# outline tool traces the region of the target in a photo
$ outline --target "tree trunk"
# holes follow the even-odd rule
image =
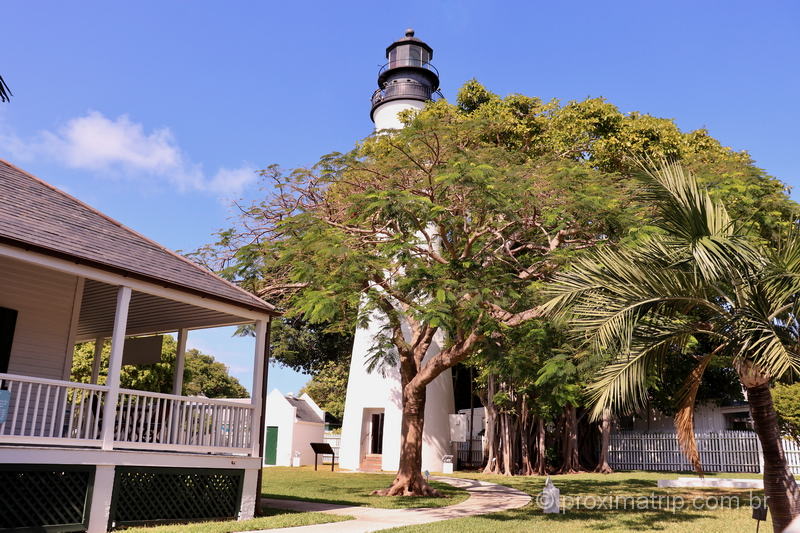
[[[510,416],[509,414],[504,412],[500,415],[501,419],[501,443],[503,455],[503,469],[502,474],[506,476],[513,476],[513,440]]]
[[[545,420],[541,417],[537,417],[536,424],[536,458],[533,470],[538,475],[545,475],[547,467],[546,452],[546,433]]]
[[[530,435],[530,425],[533,417],[529,413],[527,395],[522,395],[521,408],[521,415],[519,424],[520,432],[520,437],[522,470],[521,475],[533,475],[533,468],[531,464]]]
[[[495,379],[494,375],[490,374],[487,380],[487,397],[485,407],[486,413],[486,436],[488,448],[488,458],[483,473],[488,474],[497,474],[499,466],[497,458],[498,454],[497,440],[496,421],[497,410],[494,405]]]
[[[611,425],[611,410],[607,408],[603,410],[602,420],[598,429],[601,434],[600,450],[598,464],[595,470],[595,472],[607,474],[613,472],[613,470],[608,463],[608,452],[610,443]]]
[[[416,387],[407,384],[403,391],[403,408],[401,430],[401,448],[399,469],[395,478],[389,488],[375,491],[371,494],[386,496],[428,496],[443,497],[442,493],[429,485],[422,474],[422,450],[425,402],[426,398],[426,386]]]
[[[577,440],[577,422],[576,409],[573,405],[568,403],[564,410],[562,449],[563,463],[559,473],[563,474],[576,473],[581,470],[578,451]]]
[[[788,465],[784,451],[780,432],[768,382],[749,387],[745,382],[750,410],[756,432],[760,441],[764,458],[764,490],[775,533],[785,530],[795,517],[800,516],[800,491]]]

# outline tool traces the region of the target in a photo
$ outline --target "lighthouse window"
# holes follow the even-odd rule
[[[421,66],[421,48],[414,46],[409,47],[409,60],[410,58],[409,64],[412,66]]]
[[[430,61],[430,55],[428,51],[421,47],[412,45],[399,46],[389,52],[389,67],[392,68],[400,66],[422,66],[426,64]]]
[[[421,57],[420,59],[422,64],[427,64],[430,60],[430,56],[428,51],[424,49],[420,49]]]

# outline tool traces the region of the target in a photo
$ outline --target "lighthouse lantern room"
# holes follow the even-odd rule
[[[439,89],[439,73],[431,63],[434,51],[429,45],[414,36],[414,29],[407,29],[404,37],[392,43],[386,50],[387,63],[382,66],[378,74],[378,88],[373,94],[371,100],[371,117],[377,130],[390,129],[399,129],[404,126],[397,116],[399,112],[410,109],[422,109],[427,101],[432,99]]]

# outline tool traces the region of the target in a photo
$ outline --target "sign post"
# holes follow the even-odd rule
[[[318,455],[331,455],[332,459],[331,464],[331,471],[334,472],[335,459],[335,455],[333,449],[329,443],[310,443],[311,446],[315,454],[315,471],[317,470],[318,460]]]

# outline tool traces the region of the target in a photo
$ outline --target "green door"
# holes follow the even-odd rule
[[[275,465],[276,463],[277,450],[278,430],[278,426],[267,426],[266,429],[264,456],[264,465]]]

